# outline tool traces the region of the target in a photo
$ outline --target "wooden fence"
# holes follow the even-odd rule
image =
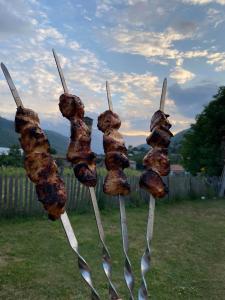
[[[37,200],[34,184],[24,175],[0,175],[0,215],[33,215],[39,213],[43,213],[42,205]],[[169,187],[169,193],[167,198],[171,199],[178,198],[199,197],[202,196],[209,197],[217,195],[219,186],[219,180],[215,178],[209,181],[202,177],[193,177],[189,175],[172,175],[163,179]],[[64,180],[67,190],[68,197],[67,206],[67,210],[85,211],[91,208],[89,190],[78,182],[72,174],[70,175],[64,175]],[[132,206],[138,206],[144,202],[148,202],[150,196],[146,192],[140,189],[138,184],[139,178],[134,176],[129,178],[132,191],[131,195],[127,196],[127,203]],[[117,198],[108,196],[103,193],[102,188],[104,178],[99,175],[96,189],[96,193],[100,208],[114,207],[118,206]]]

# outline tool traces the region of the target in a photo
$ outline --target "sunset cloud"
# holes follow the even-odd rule
[[[174,132],[187,128],[211,97],[217,87],[225,83],[225,44],[222,25],[225,20],[225,1],[195,0],[172,1],[157,0],[123,0],[96,0],[91,4],[87,1],[67,1],[63,3],[59,1],[49,4],[41,1],[25,0],[11,1],[1,0],[0,5],[0,59],[7,65],[22,98],[25,106],[35,109],[40,115],[43,123],[63,130],[65,126],[58,109],[58,99],[63,90],[51,51],[54,47],[60,58],[69,90],[82,98],[85,105],[86,113],[94,118],[95,128],[97,115],[107,108],[105,85],[107,79],[110,83],[114,108],[120,115],[122,120],[121,132],[139,141],[138,136],[142,139],[148,130],[151,116],[158,107],[164,77],[168,78],[169,93],[167,94],[166,109],[170,114]],[[13,119],[15,111],[12,97],[2,74],[0,74],[1,106],[0,115]],[[197,89],[204,89],[204,93],[199,93]],[[195,104],[197,96],[199,105]]]

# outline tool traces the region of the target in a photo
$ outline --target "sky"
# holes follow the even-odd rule
[[[186,129],[194,122],[196,116],[216,93],[219,86],[225,85],[225,41],[224,37],[225,15],[225,0],[100,0],[78,1],[67,0],[63,1],[9,0],[0,0],[0,59],[8,68],[25,106],[33,109],[39,113],[42,126],[47,129],[55,130],[66,135],[68,131],[68,123],[61,115],[58,108],[58,98],[63,91],[51,51],[53,47],[60,58],[69,91],[81,98],[85,106],[86,114],[94,119],[94,128],[96,128],[96,120],[98,115],[107,109],[107,101],[105,87],[106,79],[110,84],[114,111],[120,115],[122,122],[121,130],[130,144],[136,145],[144,142],[149,131],[150,119],[153,113],[158,109],[163,79],[167,77],[168,87],[165,111],[170,114],[173,133]],[[15,113],[15,106],[2,72],[0,72],[0,116],[13,120]]]

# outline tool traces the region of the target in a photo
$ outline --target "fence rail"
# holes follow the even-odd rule
[[[37,199],[34,184],[24,175],[0,175],[0,215],[9,214],[17,215],[21,214],[26,215],[31,215],[43,213],[42,205]],[[188,175],[171,175],[163,179],[169,185],[169,193],[167,197],[168,199],[207,196],[213,196],[218,194],[219,184],[219,179],[215,178],[208,180],[203,177],[195,177]],[[73,174],[63,176],[64,181],[67,189],[68,198],[67,205],[68,210],[84,211],[90,208],[90,197],[88,189],[77,181]],[[150,196],[143,190],[139,189],[139,177],[133,176],[128,178],[131,185],[132,194],[126,197],[127,201],[130,205],[137,206],[144,202],[148,202]],[[108,196],[103,193],[102,188],[104,177],[99,175],[96,189],[96,193],[100,208],[111,207],[115,207],[119,205],[117,199]]]

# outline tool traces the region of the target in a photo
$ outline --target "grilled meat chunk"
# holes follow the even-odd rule
[[[146,155],[143,160],[143,164],[146,170],[141,176],[139,183],[140,187],[145,189],[155,197],[160,198],[165,196],[168,191],[168,189],[160,176],[167,176],[170,171],[170,165],[168,155],[168,147],[170,143],[170,140],[173,135],[170,131],[171,125],[168,119],[169,115],[160,110],[157,110],[152,117],[150,126],[151,134],[147,137],[146,141],[149,145],[153,147]]]
[[[116,151],[122,153],[127,154],[127,150],[122,136],[117,130],[113,129],[109,130],[107,130],[104,134],[103,138],[103,142],[104,152],[106,153],[110,152],[114,152]]]
[[[74,141],[78,142],[79,141],[82,139],[85,139],[89,141],[90,144],[91,138],[91,133],[88,127],[82,119],[78,119],[76,120],[71,122],[71,140]]]
[[[16,132],[21,134],[23,130],[25,130],[27,126],[31,127],[35,127],[39,126],[39,119],[37,113],[30,109],[19,107],[18,106],[15,118],[15,130]]]
[[[118,170],[110,170],[107,175],[104,182],[103,189],[104,193],[108,194],[112,196],[120,195],[124,196],[129,194],[130,192],[130,186],[127,181],[126,175],[124,173],[121,169],[116,169]]]
[[[166,114],[160,110],[157,110],[152,117],[150,127],[150,131],[154,131],[152,130],[156,127],[162,127],[164,129],[169,130],[171,127],[172,126],[167,118],[170,116],[167,114]]]
[[[96,167],[95,163],[86,161],[84,160],[85,161],[81,161],[78,163],[73,167],[76,178],[82,183],[89,187],[93,187],[96,186],[97,182],[97,178]]]
[[[25,165],[25,169],[30,180],[36,184],[37,184],[41,181],[46,180],[50,177],[55,175],[58,171],[57,166],[54,160],[52,159],[50,154],[45,152],[33,152],[30,154],[26,155],[24,165]]]
[[[60,102],[59,104],[60,110],[63,116],[70,120],[71,127],[71,131],[70,142],[67,153],[67,158],[73,165],[74,174],[80,182],[87,186],[95,186],[97,182],[97,176],[95,158],[95,154],[91,150],[91,133],[88,127],[83,120],[84,114],[84,106],[82,102],[79,97],[69,94],[64,94],[60,96]]]
[[[161,198],[165,196],[168,192],[168,190],[166,186],[159,175],[154,171],[150,169],[151,170],[147,170],[143,173],[142,174],[140,178],[139,184],[141,188],[145,189],[156,198]]]
[[[107,110],[98,117],[98,129],[104,133],[103,140],[103,144],[105,155],[105,164],[108,171],[107,175],[105,179],[103,187],[103,191],[107,194],[114,196],[119,195],[126,195],[130,193],[130,187],[127,181],[126,175],[124,174],[123,169],[129,167],[129,160],[126,155],[127,155],[127,151],[122,135],[118,131],[121,125],[121,122],[118,115],[110,110]]]
[[[39,126],[39,119],[37,114],[31,110],[25,108],[19,107],[16,114],[15,121],[15,128],[17,132],[21,134],[20,139],[21,146],[25,153],[25,168],[28,176],[36,185],[36,191],[38,196],[38,200],[42,202],[49,215],[49,218],[53,220],[57,219],[63,213],[66,200],[66,194],[64,184],[59,176],[57,167],[49,152],[50,146],[47,138],[42,130]]]
[[[49,217],[51,220],[55,220],[59,218],[62,213],[64,212],[64,208],[67,196],[66,197],[65,187],[63,182],[60,178],[60,177],[56,175],[57,176],[49,177],[47,181],[46,180],[42,181],[36,185],[36,191],[38,196],[38,200],[43,203],[45,209],[48,211]]]
[[[99,131],[100,129],[103,133],[107,131],[108,130],[116,129],[117,130],[120,128],[121,124],[121,122],[118,115],[110,110],[108,110],[103,113],[99,115],[98,120],[98,124],[97,124]]]
[[[129,167],[129,160],[125,154],[117,151],[112,151],[114,152],[107,152],[105,158],[105,163],[107,170],[115,170],[119,168],[124,169]]]
[[[37,126],[35,127],[34,125],[30,126],[27,125],[23,131],[22,129],[20,140],[21,146],[25,152],[26,153],[28,154],[33,152],[35,148],[36,153],[37,152],[49,152],[50,148],[50,146],[48,140],[46,136],[41,128]]]
[[[59,101],[59,107],[61,112],[63,116],[70,120],[74,118],[81,119],[84,117],[84,106],[80,98],[74,95],[65,93],[61,95]]]
[[[169,130],[165,130],[158,127],[155,127],[155,128],[152,133],[148,136],[146,140],[147,144],[148,144],[153,147],[166,148],[169,146],[170,142],[170,140],[173,135]]]
[[[156,172],[161,176],[166,176],[169,174],[170,170],[170,165],[168,157],[168,150],[164,148],[154,148],[150,150],[144,158],[143,160],[143,164],[146,169],[151,169]]]

